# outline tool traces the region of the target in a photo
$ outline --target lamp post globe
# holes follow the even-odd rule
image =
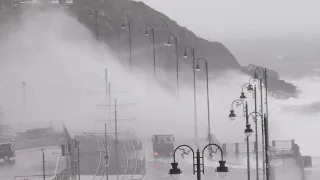
[[[246,128],[244,132],[247,138],[248,137],[249,138],[253,133],[253,129],[252,131],[251,126],[252,125],[248,124],[247,123]]]
[[[229,117],[231,121],[234,121],[236,117],[236,113],[235,115],[234,110],[230,110],[230,112]]]
[[[240,98],[241,100],[245,100],[246,98],[245,93],[243,92],[241,92]]]
[[[250,92],[250,93],[254,90],[252,85],[250,83],[247,88],[248,92]]]
[[[185,50],[184,54],[184,58],[185,58],[189,57],[187,56],[187,52]]]
[[[169,170],[169,174],[171,175],[172,179],[177,180],[182,172],[178,167],[178,163],[171,163],[172,168]]]
[[[166,46],[171,46],[171,43],[170,39],[166,42],[165,43]]]
[[[225,178],[226,177],[228,172],[229,172],[228,167],[225,166],[226,161],[219,161],[220,166],[216,168],[218,169],[214,170],[217,172],[219,177],[221,178]]]
[[[196,69],[196,71],[200,71],[200,68],[199,64],[197,64]]]

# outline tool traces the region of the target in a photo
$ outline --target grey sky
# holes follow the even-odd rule
[[[174,20],[178,21],[179,25],[185,26],[202,36],[210,38],[227,35],[229,36],[243,34],[250,34],[289,33],[316,33],[320,30],[318,20],[319,22],[320,13],[319,8],[320,4],[320,0],[255,0],[140,0],[150,6],[164,13]]]

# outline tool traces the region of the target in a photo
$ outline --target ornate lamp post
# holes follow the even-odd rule
[[[266,121],[262,121],[261,127],[262,135],[262,140],[263,168],[263,178],[264,180],[267,175],[267,180],[269,180],[269,162],[268,155],[265,153],[268,152],[269,143],[269,138],[267,130],[268,130],[268,121],[265,117]],[[267,76],[266,73],[266,69],[261,67],[257,67],[256,71],[255,69],[254,77],[253,77],[250,79],[248,84],[258,84],[260,92],[260,113],[261,115],[266,115],[264,114],[263,113],[263,93],[262,82],[262,78],[258,77],[257,72],[256,74],[257,69],[259,69],[263,71],[265,77]],[[257,112],[257,98],[256,94],[257,92],[255,89],[254,91],[255,111]],[[266,89],[266,113],[267,111],[267,106],[268,108],[267,101],[267,86]],[[258,135],[257,134],[257,125],[256,128],[256,140]],[[258,146],[256,146],[257,150],[258,152]],[[266,78],[265,78],[265,82],[267,81]],[[256,90],[256,85],[254,85],[255,87]],[[243,95],[245,97],[244,92]],[[256,142],[257,144],[257,139]],[[262,117],[263,120],[263,116]]]
[[[126,14],[126,20],[124,24],[122,25],[122,29],[128,29],[129,39],[129,60],[131,71],[132,69],[132,37],[131,28],[131,24],[132,20],[126,12],[125,16]]]
[[[207,144],[203,149],[201,155],[199,149],[197,149],[196,153],[196,157],[194,151],[189,145],[179,145],[175,150],[173,156],[173,163],[171,163],[172,167],[169,172],[170,175],[178,175],[182,173],[182,172],[178,167],[178,163],[177,163],[175,158],[176,152],[177,150],[181,150],[182,152],[181,156],[183,157],[183,155],[188,155],[191,150],[193,157],[193,166],[197,168],[193,168],[193,172],[194,174],[197,173],[197,180],[201,180],[201,171],[204,175],[204,150],[210,146],[214,146],[218,148],[216,149],[219,149],[221,153],[221,159],[219,162],[220,166],[215,170],[219,175],[222,178],[226,176],[229,171],[225,164],[226,164],[226,161],[223,160],[223,152],[221,148],[221,147],[216,144]],[[185,147],[189,149],[189,151],[188,151],[184,148],[181,147]],[[213,153],[217,151],[213,151],[212,153]],[[201,164],[201,160],[202,158],[202,162]],[[196,164],[195,162],[196,159]]]
[[[93,16],[94,17],[95,25],[95,32],[96,40],[100,39],[99,38],[99,34],[98,23],[98,10],[95,8],[94,7],[91,11],[90,9],[89,16]]]
[[[197,63],[196,70],[199,71],[200,71],[199,61],[203,60],[205,65],[206,81],[206,87],[207,103],[207,117],[208,119],[207,118],[208,124],[208,139],[209,143],[212,143],[211,130],[210,113],[210,105],[209,88],[208,66],[208,62],[207,59],[203,58],[197,58]]]
[[[167,42],[166,41],[165,45],[170,46],[172,45],[172,41],[173,41],[175,48],[176,65],[176,82],[177,80],[176,84],[177,82],[176,88],[177,86],[177,94],[179,99],[179,64],[178,49],[178,37],[174,35],[171,35]]]
[[[247,163],[249,164],[250,161],[249,156],[249,142],[248,135],[249,135],[250,137],[253,132],[249,125],[249,119],[251,116],[254,120],[256,129],[257,131],[257,116],[260,117],[262,123],[265,123],[266,119],[262,114],[256,111],[252,112],[248,114],[248,106],[246,101],[244,111],[246,115],[245,116],[246,118],[247,128],[245,131],[245,132],[247,136]],[[240,99],[234,101],[232,104],[229,116],[230,119],[233,120],[235,119],[236,115],[234,112],[233,108],[233,104],[236,103],[236,107],[240,107],[239,106],[244,104],[242,99],[245,99],[245,97],[243,93],[241,93]],[[256,150],[255,148],[256,153],[256,157],[257,179],[259,179],[258,162],[258,147],[257,149],[258,144],[257,141],[255,142]],[[248,180],[250,179],[250,175],[249,168],[250,170],[250,165],[247,166],[248,170]],[[250,136],[249,134],[246,133],[249,132],[250,132]],[[257,132],[256,134],[256,138],[257,140]],[[250,128],[251,130],[249,130]],[[249,86],[250,88],[250,85]]]
[[[260,96],[260,102],[261,106],[260,113],[264,115],[266,116],[268,116],[268,99],[267,80],[267,69],[258,66],[255,70],[254,76],[253,78],[254,80],[259,82]],[[263,154],[263,158],[264,162],[263,164],[264,180],[266,176],[266,179],[269,180],[269,166],[270,166],[267,152],[269,151],[269,141],[268,122],[268,118],[264,118],[266,119],[264,123],[262,125],[262,134],[262,142],[264,146]],[[265,85],[265,107],[266,113],[264,114],[263,103],[263,87],[262,89],[263,79],[257,76],[257,70],[261,70],[263,73]]]
[[[192,70],[193,68],[193,86],[194,102],[194,137],[197,143],[198,143],[198,135],[197,118],[197,109],[196,88],[196,84],[195,67],[196,69],[195,62],[196,61],[195,54],[195,49],[193,47],[189,46],[187,46],[186,48],[185,46],[184,57],[184,58],[188,58],[187,52],[189,51],[187,50],[191,51],[192,57],[192,61],[193,65]]]
[[[145,35],[148,36],[149,34],[148,30],[149,31],[151,31],[152,37],[153,53],[153,58],[154,74],[155,79],[156,77],[156,64],[155,49],[155,27],[153,26],[148,26],[145,31]]]
[[[244,111],[246,122],[246,128],[244,132],[246,136],[247,148],[247,176],[248,180],[250,180],[250,154],[249,149],[250,151],[249,140],[250,137],[253,133],[253,129],[252,131],[251,126],[249,123],[248,106],[247,101],[244,105],[243,97],[244,99],[244,95],[245,94],[241,93],[240,99],[238,99],[232,102],[229,117],[231,121],[235,120],[236,116],[233,109],[234,105],[236,105],[236,107],[243,106],[244,106]],[[253,87],[249,86],[248,86],[248,91],[250,87],[251,88]]]

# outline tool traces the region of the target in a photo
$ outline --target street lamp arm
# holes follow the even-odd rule
[[[262,118],[263,117],[261,113],[257,112],[251,112],[248,116],[254,115],[252,114],[258,115]]]
[[[129,12],[125,12],[126,20],[132,21],[130,20],[132,20],[129,14]]]
[[[187,51],[190,50],[192,54],[194,60],[195,62],[195,49],[191,46],[186,46],[185,49],[184,55],[186,59],[187,53]]]
[[[263,119],[263,117],[261,113],[257,112],[250,112],[252,113],[248,114],[248,117],[252,117],[253,119],[254,115],[256,118],[257,114],[261,119],[262,121]]]
[[[243,100],[239,99],[237,99],[233,101],[231,105],[231,110],[235,109],[233,108],[235,104],[236,108],[237,108],[241,106],[242,104],[244,107],[244,103]]]
[[[194,154],[194,150],[188,145],[180,145],[176,148],[175,148],[173,156],[174,163],[176,163],[176,156],[175,158],[176,152],[177,150],[181,150],[182,152],[181,156],[184,158],[184,155],[188,155],[190,152],[191,150],[193,157],[193,165],[194,163],[194,158],[195,158]],[[186,149],[180,147],[185,147],[189,148],[189,151],[186,151]]]
[[[194,48],[191,46],[186,46],[185,49],[185,51],[189,50],[193,50]]]
[[[250,85],[252,88],[252,84],[251,84],[249,79],[249,83],[245,83],[242,87],[242,91],[240,92],[244,92],[244,88],[247,88],[247,90]]]
[[[197,65],[201,59],[202,60],[207,64],[207,59],[202,57],[198,57],[200,58],[197,58]]]
[[[175,44],[176,44],[178,37],[176,35],[172,34],[171,34],[169,39],[172,40],[176,41],[175,42]]]
[[[207,145],[203,148],[202,152],[202,156],[203,158],[204,154],[205,149],[206,149],[210,146],[214,146],[218,148],[218,149],[215,151],[211,150],[213,151],[210,152],[217,153],[217,151],[219,149],[221,153],[221,161],[223,161],[223,152],[222,148],[218,145],[213,143],[211,143]],[[204,158],[201,159],[203,159],[203,165],[204,163]]]
[[[178,41],[178,37],[175,35],[171,34],[167,41],[166,43],[165,41],[165,45],[167,46],[171,46],[171,45],[173,42],[176,48],[177,51]]]
[[[151,25],[150,25],[146,27],[146,32],[150,30],[152,31],[153,34],[153,32],[155,27]]]
[[[257,71],[258,70],[262,70],[264,73],[265,70],[266,69],[260,66],[256,66],[255,71],[255,75]]]
[[[251,77],[249,80],[249,84],[251,84],[252,85],[256,83],[258,79],[261,79],[259,78],[258,78],[254,76],[255,77]]]

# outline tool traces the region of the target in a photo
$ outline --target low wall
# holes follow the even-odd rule
[[[303,161],[304,163],[304,167],[307,168],[316,167],[320,167],[320,157],[304,156],[302,156]]]
[[[15,150],[21,150],[25,149],[36,148],[52,146],[59,146],[64,140],[62,132],[61,134],[56,133],[58,134],[52,134],[38,138],[30,139],[14,139],[13,142],[13,146]]]
[[[56,174],[53,180],[60,180],[69,179],[69,177],[74,176],[74,157],[72,154],[75,150],[72,139],[73,140],[68,131],[65,125],[63,123],[63,140],[60,145],[60,148],[62,144],[65,145],[66,151],[66,156],[60,156],[58,164],[58,166]],[[70,150],[68,147],[69,145],[71,148]]]
[[[294,140],[283,140],[279,141],[271,141],[269,144],[270,155],[270,159],[269,160],[282,158],[284,160],[289,159],[293,159],[297,167],[300,171],[300,175],[299,179],[304,180],[305,180],[304,163],[303,158],[301,155],[299,146],[296,144]],[[222,145],[222,149],[224,153],[227,157],[231,155],[240,156],[246,153],[247,151],[247,144],[248,143],[245,142],[241,143],[223,143]],[[249,145],[249,152],[251,153],[255,153],[256,151],[256,147],[255,142],[250,142]],[[275,167],[271,167],[271,177],[275,178],[275,176],[277,173],[274,168]],[[263,155],[261,154],[263,148],[260,141],[258,147],[259,155]],[[320,164],[320,157],[319,159],[319,166]]]

